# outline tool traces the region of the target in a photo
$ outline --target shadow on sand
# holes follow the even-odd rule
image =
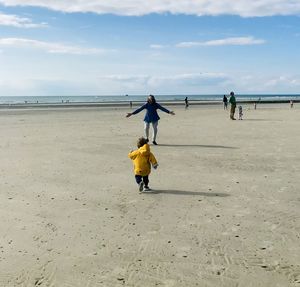
[[[189,195],[198,196],[215,197],[227,197],[231,195],[224,193],[206,192],[194,192],[190,191],[174,190],[151,190],[151,192],[144,193],[147,194],[162,194],[179,195]]]
[[[243,119],[243,121],[261,121],[272,122],[276,121],[277,122],[282,122],[282,120],[276,119]]]
[[[158,146],[175,147],[192,147],[209,148],[214,148],[231,149],[238,149],[238,147],[225,146],[219,145],[200,145],[192,144],[190,145],[186,144],[188,145],[180,144],[158,144]]]

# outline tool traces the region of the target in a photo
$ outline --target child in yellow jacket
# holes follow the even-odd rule
[[[133,162],[134,166],[134,170],[135,176],[136,181],[139,186],[139,191],[149,191],[150,189],[148,185],[149,183],[149,175],[151,171],[151,163],[154,169],[156,169],[158,165],[157,161],[155,157],[150,151],[150,147],[147,143],[148,141],[144,138],[143,137],[138,139],[137,144],[138,149],[129,153],[128,156]]]

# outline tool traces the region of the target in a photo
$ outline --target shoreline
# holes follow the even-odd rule
[[[36,109],[43,108],[80,108],[99,107],[103,108],[110,107],[130,107],[130,102],[132,102],[132,107],[138,107],[142,105],[145,101],[112,101],[108,102],[78,102],[56,103],[27,103],[5,104],[0,104],[0,110],[11,109],[25,109],[38,108]],[[241,100],[237,99],[237,104],[255,104],[253,103],[260,104],[285,104],[283,103],[289,104],[290,100],[281,99],[275,100]],[[190,100],[189,105],[223,105],[223,101]],[[184,101],[164,100],[166,101],[159,101],[159,103],[163,105],[174,106],[183,106],[185,105]],[[293,100],[294,104],[300,102],[300,98],[299,100]]]

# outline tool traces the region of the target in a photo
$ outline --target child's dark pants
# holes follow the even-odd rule
[[[142,180],[147,188],[148,187],[149,179],[148,180],[148,175],[146,176],[135,175],[135,178],[138,185]]]

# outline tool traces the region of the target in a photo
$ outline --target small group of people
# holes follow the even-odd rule
[[[230,91],[230,95],[229,102],[228,100],[225,94],[223,97],[224,110],[228,110],[227,109],[228,102],[231,104],[230,109],[230,119],[232,120],[236,120],[235,116],[234,118],[236,107],[236,100],[233,90],[231,93]],[[241,104],[238,108],[238,119],[241,120],[243,119],[243,110]]]
[[[155,170],[158,166],[156,158],[150,150],[149,141],[149,130],[151,124],[153,129],[152,140],[153,145],[157,145],[156,139],[158,130],[158,122],[160,118],[157,112],[158,109],[168,114],[175,115],[174,112],[169,110],[157,103],[155,98],[153,95],[149,95],[146,103],[139,108],[132,112],[126,115],[127,118],[140,112],[145,109],[146,113],[144,119],[144,127],[145,137],[138,138],[137,145],[138,149],[129,153],[128,157],[133,161],[135,178],[138,188],[140,192],[146,192],[151,191],[149,184],[149,175],[151,171],[151,165]]]
[[[151,190],[149,186],[149,175],[151,171],[151,166],[156,169],[158,165],[157,161],[150,149],[149,140],[149,130],[151,124],[153,129],[152,140],[153,145],[158,145],[157,141],[156,141],[158,129],[158,122],[160,118],[157,112],[159,110],[171,115],[175,115],[174,112],[169,110],[157,103],[155,98],[153,95],[149,95],[146,103],[137,109],[130,113],[127,113],[126,117],[128,118],[139,113],[144,110],[146,110],[146,113],[144,117],[144,129],[145,137],[138,138],[137,145],[137,149],[129,153],[128,157],[133,161],[135,178],[138,188],[140,192],[144,191],[145,192]],[[235,120],[234,116],[236,107],[236,99],[233,91],[230,94],[229,102],[225,94],[223,98],[224,107],[227,111],[227,107],[228,101],[231,105],[230,110],[230,119]],[[239,106],[239,119],[242,120],[243,113],[242,106]],[[185,108],[189,107],[188,99],[186,96],[185,101]],[[132,107],[132,101],[129,106]]]

